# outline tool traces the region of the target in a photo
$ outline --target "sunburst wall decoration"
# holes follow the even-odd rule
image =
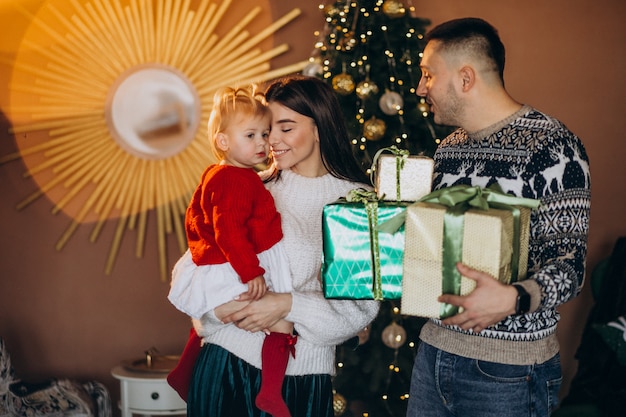
[[[260,6],[250,8],[250,2],[173,0],[49,0],[34,14],[14,3],[30,23],[15,59],[10,89],[10,106],[5,110],[13,126],[18,152],[0,158],[2,164],[22,158],[27,168],[25,175],[35,180],[40,188],[17,204],[19,210],[45,194],[54,203],[53,214],[62,211],[71,217],[71,222],[56,244],[60,251],[81,224],[93,223],[90,241],[96,242],[106,222],[118,221],[104,269],[106,274],[111,274],[126,230],[136,230],[135,256],[143,256],[149,213],[156,213],[156,231],[161,280],[169,278],[166,243],[168,234],[175,233],[180,251],[186,248],[183,220],[188,200],[211,156],[207,148],[205,129],[215,90],[222,86],[265,81],[301,70],[307,61],[272,70],[269,60],[289,50],[286,44],[262,49],[273,34],[300,14],[297,8],[252,34],[250,24],[263,12]],[[34,143],[26,133],[45,131],[45,140]],[[219,24],[227,16],[237,22],[227,29],[218,30]]]

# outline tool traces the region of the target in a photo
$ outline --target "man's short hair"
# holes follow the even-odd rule
[[[436,40],[440,42],[439,50],[445,52],[463,52],[471,54],[476,57],[483,59],[492,65],[492,69],[498,73],[501,80],[504,81],[505,54],[505,48],[500,38],[497,30],[490,24],[484,20],[479,18],[461,18],[448,21],[438,25],[428,32],[425,36],[426,41]]]

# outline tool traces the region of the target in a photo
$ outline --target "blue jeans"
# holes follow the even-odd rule
[[[562,379],[559,353],[544,363],[536,365],[508,365],[471,359],[447,353],[421,341],[412,373],[407,417],[548,417],[558,404],[558,395]]]

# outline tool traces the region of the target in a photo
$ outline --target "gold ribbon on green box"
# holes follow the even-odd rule
[[[378,222],[384,222],[405,210],[408,204],[402,203],[398,204],[379,201],[375,193],[361,189],[350,191],[346,197],[324,207],[323,220],[323,236],[324,240],[322,272],[322,281],[325,298],[352,299],[400,299],[402,287],[402,262],[404,247],[404,229],[397,230],[392,233],[379,233]]]

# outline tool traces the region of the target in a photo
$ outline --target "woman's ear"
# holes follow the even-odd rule
[[[315,142],[319,143],[320,141],[319,137],[319,133],[317,125],[314,122],[313,126],[314,130]]]
[[[224,152],[226,152],[229,148],[229,144],[227,135],[221,132],[216,134],[216,144],[218,148],[219,149]]]

